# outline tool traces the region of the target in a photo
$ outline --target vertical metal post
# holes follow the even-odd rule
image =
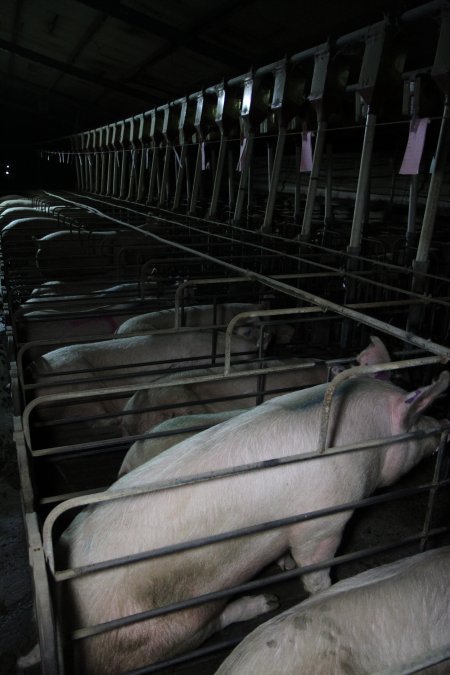
[[[243,208],[247,197],[249,173],[252,159],[254,138],[254,134],[251,128],[250,117],[254,85],[253,73],[250,73],[245,76],[241,109],[240,113],[241,133],[241,137],[243,145],[240,149],[240,158],[239,158],[241,173],[233,220],[234,224],[239,224],[241,220]]]
[[[172,207],[174,211],[178,210],[180,206],[183,187],[185,182],[186,170],[187,148],[185,134],[185,128],[187,121],[188,101],[187,96],[174,102],[180,106],[180,112],[178,122],[178,135],[180,147],[180,153],[177,162],[175,162],[176,179],[175,186],[175,192]]]
[[[234,183],[235,181],[234,172],[234,165],[233,154],[230,148],[227,154],[228,162],[228,206],[230,217],[233,210],[235,203],[235,187]]]
[[[196,130],[197,150],[197,155],[195,167],[191,198],[188,213],[191,215],[195,215],[196,211],[202,171],[202,143],[204,140],[201,126],[204,103],[204,96],[202,91],[192,94],[192,98],[196,100],[196,109],[194,126]]]
[[[136,165],[137,176],[136,193],[136,201],[141,201],[143,196],[144,188],[144,181],[147,156],[147,149],[145,145],[144,138],[145,117],[143,113],[135,117],[139,123],[137,135],[139,146],[139,169]],[[135,162],[138,162],[137,158]]]
[[[294,224],[300,224],[301,200],[301,174],[298,169],[300,165],[301,159],[301,146],[296,143],[295,150],[295,166],[294,173],[295,177],[294,196]]]
[[[221,134],[217,164],[214,176],[214,180],[210,207],[207,216],[209,218],[215,218],[217,213],[218,203],[220,192],[220,188],[222,180],[226,154],[227,152],[227,140],[223,132]]]
[[[428,259],[429,249],[433,232],[437,212],[438,202],[444,175],[450,140],[449,126],[450,118],[450,108],[448,99],[447,97],[445,104],[436,151],[434,166],[431,177],[429,187],[416,258],[417,263],[425,263]]]
[[[129,183],[128,192],[126,198],[127,201],[131,201],[136,192],[137,180],[137,156],[136,133],[137,125],[135,125],[135,119],[134,117],[129,120],[130,127],[129,128],[130,154],[131,152],[130,160],[129,179]]]
[[[109,155],[108,151],[109,129],[108,125],[101,128],[102,130],[101,159],[101,168],[100,185],[99,192],[101,195],[105,195],[107,190],[107,172]]]
[[[169,171],[171,158],[172,146],[171,142],[167,139],[165,147],[163,170],[162,177],[160,185],[160,189],[158,202],[158,206],[164,206],[167,202],[169,194],[169,187],[168,183],[169,177]]]
[[[76,172],[77,190],[82,192],[82,174],[80,164],[80,156],[78,152],[78,144],[79,136],[71,136],[71,146],[74,157],[75,167]]]
[[[150,146],[152,155],[146,203],[150,204],[155,201],[155,189],[156,177],[159,170],[159,153],[157,131],[157,126],[158,116],[157,109],[153,109],[150,113],[150,132],[149,130]]]
[[[120,141],[121,147],[122,145],[120,174],[119,187],[118,195],[120,199],[125,199],[126,193],[126,183],[129,171],[129,164],[130,156],[129,149],[126,137],[126,123],[130,120],[125,120],[119,123],[121,126]]]
[[[243,207],[247,196],[248,186],[248,180],[253,151],[254,134],[250,131],[246,139],[246,144],[244,156],[241,161],[241,171],[237,197],[236,202],[233,221],[237,224],[239,224],[241,220]]]
[[[117,132],[116,122],[109,126],[110,144],[109,148],[108,163],[107,193],[107,196],[112,196],[114,188],[114,174],[116,159],[116,154],[115,143]]]
[[[361,245],[363,220],[367,202],[367,191],[369,183],[371,162],[376,126],[376,115],[370,112],[370,107],[367,112],[362,154],[358,179],[351,233],[348,252],[359,254]]]
[[[312,166],[308,186],[304,213],[303,218],[301,234],[302,239],[309,239],[311,232],[312,219],[315,200],[317,192],[320,170],[320,165],[322,157],[327,128],[327,124],[325,120],[320,120],[318,125],[314,150]]]
[[[418,174],[412,174],[410,178],[409,198],[408,207],[407,230],[406,235],[407,241],[412,240],[415,232],[416,224],[417,201],[418,189]]]
[[[269,232],[272,228],[272,223],[279,180],[284,151],[286,136],[286,128],[283,124],[279,129],[275,154],[272,171],[270,175],[270,184],[264,220],[261,230],[263,232]]]
[[[101,161],[102,153],[101,155],[102,147],[102,128],[97,128],[94,133],[94,140],[95,162],[95,169],[94,192],[99,195],[100,189],[100,181]]]
[[[173,151],[172,140],[170,136],[170,129],[169,127],[170,123],[171,109],[170,104],[166,104],[160,107],[163,113],[163,126],[162,130],[165,146],[164,160],[162,176],[159,193],[158,206],[163,206],[168,204],[169,194],[169,176],[170,164],[172,160],[172,153]]]
[[[332,211],[332,148],[331,144],[327,144],[326,149],[326,173],[325,196],[325,223],[327,224],[331,222],[333,216]]]
[[[84,140],[84,148],[85,180],[85,190],[92,193],[92,159],[90,151],[90,143],[91,139],[90,132],[86,132],[83,134]]]

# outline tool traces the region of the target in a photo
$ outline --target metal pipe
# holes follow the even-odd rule
[[[332,398],[340,384],[346,380],[356,376],[419,366],[440,363],[447,363],[448,357],[434,357],[426,357],[382,364],[360,366],[356,366],[350,369],[344,371],[335,376],[329,384],[325,394],[321,414],[320,428],[317,452],[322,455],[328,447],[327,441],[328,427],[331,410]]]
[[[177,176],[176,181],[175,194],[172,209],[175,211],[179,210],[182,191],[183,184],[185,179],[186,168],[187,148],[187,144],[183,143],[181,147],[181,151]]]
[[[242,213],[246,197],[248,197],[248,184],[253,151],[254,137],[254,132],[249,132],[247,137],[244,139],[245,147],[241,152],[244,155],[240,157],[241,169],[240,179],[233,220],[234,223],[239,223],[242,217]]]
[[[367,115],[362,153],[358,180],[354,211],[351,234],[349,245],[350,251],[355,252],[360,250],[362,235],[362,229],[364,214],[366,206],[366,197],[370,174],[372,154],[376,125],[376,115],[369,111]]]
[[[271,155],[272,149],[270,145],[268,146],[269,156],[268,166],[269,186],[269,192],[267,200],[265,214],[263,224],[260,231],[263,232],[271,231],[274,210],[278,187],[280,174],[284,151],[286,136],[286,129],[284,126],[280,126],[278,134],[275,155],[272,167],[271,166]]]
[[[308,187],[304,213],[301,233],[301,237],[306,239],[309,238],[311,231],[312,217],[317,190],[320,170],[320,163],[322,158],[327,126],[327,122],[322,119],[319,123],[317,130],[316,142],[314,151],[313,160]]]
[[[220,139],[220,143],[217,164],[214,176],[214,181],[210,206],[207,214],[207,218],[214,218],[217,216],[218,200],[219,202],[220,191],[227,152],[227,139],[222,132]]]
[[[363,450],[368,450],[397,442],[401,442],[442,433],[443,429],[440,425],[436,430],[412,432],[370,441],[333,448],[326,456],[321,455],[316,451],[234,466],[189,476],[157,481],[152,484],[142,485],[76,497],[57,505],[46,517],[43,527],[43,546],[50,570],[55,576],[56,572],[53,548],[53,529],[56,522],[61,516],[71,510],[86,506],[106,503],[127,498],[158,493],[162,491],[176,489],[256,471],[272,469],[305,461],[316,461],[321,457],[330,457]],[[354,509],[367,504],[386,501],[386,494],[376,497],[371,497],[313,511],[228,532],[206,537],[189,542],[172,545],[150,552],[141,553],[126,557],[121,564],[125,564],[146,558],[158,557],[183,550],[206,545],[211,543],[273,529],[297,522],[318,518],[335,513]],[[411,490],[415,493],[429,490],[433,484],[397,491],[409,495]],[[116,561],[107,561],[98,564],[106,568],[114,565]],[[450,485],[450,479],[444,479],[440,485]],[[66,570],[69,578],[74,575],[70,570]],[[95,564],[91,571],[96,571]]]
[[[427,262],[437,211],[440,192],[445,173],[446,162],[450,143],[450,133],[449,129],[450,117],[450,108],[449,101],[446,99],[436,151],[434,168],[431,176],[419,242],[416,257],[417,263],[423,263]]]
[[[446,356],[450,353],[448,349],[431,341],[409,333],[387,323],[327,300],[319,296],[290,286],[280,281],[249,270],[245,270],[236,265],[221,260],[205,253],[199,253],[189,247],[163,238],[151,232],[144,232],[134,225],[128,224],[107,214],[102,214],[102,217],[125,226],[130,229],[142,232],[143,235],[161,243],[168,244],[176,248],[214,262],[247,278],[257,281],[266,286],[281,291],[290,296],[302,299],[306,301],[337,313],[376,329],[408,342],[433,353]],[[96,208],[91,211],[97,212]]]

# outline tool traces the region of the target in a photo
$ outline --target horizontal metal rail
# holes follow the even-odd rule
[[[415,335],[410,332],[397,328],[388,323],[373,318],[333,302],[329,301],[322,297],[290,286],[282,282],[255,272],[241,268],[204,253],[200,253],[190,248],[163,238],[153,233],[146,232],[142,234],[164,243],[170,244],[179,249],[192,253],[196,253],[201,257],[233,271],[273,289],[283,292],[288,295],[334,311],[344,316],[393,336],[436,354],[449,355],[450,350],[438,344]],[[106,214],[102,214],[105,218],[121,224],[133,229],[139,229],[134,226],[122,222]]]
[[[255,471],[265,470],[305,461],[309,461],[366,449],[371,449],[414,439],[421,439],[437,435],[445,440],[447,432],[441,424],[432,430],[424,431],[410,432],[380,439],[351,444],[329,449],[326,455],[322,455],[316,451],[292,455],[242,465],[238,465],[185,477],[180,477],[170,480],[155,481],[154,483],[130,488],[123,488],[102,493],[74,498],[55,507],[46,518],[43,529],[43,537],[44,547],[51,571],[55,573],[55,565],[52,542],[52,533],[55,522],[63,513],[80,507],[108,502],[180,488],[214,480],[218,480]],[[272,529],[271,524],[264,524],[262,528]],[[340,510],[348,510],[354,507],[347,505]],[[281,521],[277,521],[273,527],[279,527]],[[212,539],[207,537],[202,546]],[[303,515],[294,517],[302,521]],[[283,524],[288,524],[289,519],[283,520]]]

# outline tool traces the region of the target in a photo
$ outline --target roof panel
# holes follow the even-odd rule
[[[132,31],[128,28],[124,29],[123,23],[117,20],[109,18],[102,26],[90,43],[86,46],[77,59],[76,65],[80,67],[114,79],[119,79],[149,56],[157,49],[163,45],[164,41],[153,36],[149,36],[145,31]]]
[[[66,61],[82,36],[98,13],[82,4],[65,0],[45,0],[45,2],[39,2],[25,3],[19,21],[18,44],[24,46],[41,54],[48,55],[57,60]]]

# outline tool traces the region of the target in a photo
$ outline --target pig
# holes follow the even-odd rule
[[[386,441],[384,446],[337,455],[314,455],[319,436],[320,412],[327,385],[318,385],[308,389],[285,394],[181,442],[117,480],[105,494],[112,497],[123,489],[145,487],[143,494],[92,505],[79,512],[61,536],[57,553],[61,564],[72,569],[285,518],[365,498],[377,488],[390,485],[437,448],[439,435],[405,439],[398,443]],[[67,582],[65,600],[73,611],[68,628],[90,626],[241,584],[289,551],[298,567],[325,561],[334,555],[351,512],[347,510],[336,514],[293,524],[164,556],[130,563],[122,567],[96,571]],[[76,672],[113,675],[167,658],[195,648],[214,632],[235,621],[245,620],[273,608],[273,597],[261,596],[234,599],[227,607],[223,598],[100,633],[75,643]],[[389,382],[359,375],[340,383],[330,406],[329,447],[339,447],[413,431],[437,430],[438,422],[421,414],[449,385],[449,372],[443,372],[435,383],[413,392],[406,392]],[[330,585],[329,569],[304,574],[302,582],[309,593],[323,591]],[[307,461],[276,465],[273,460],[311,452],[313,456]],[[268,461],[270,468],[236,474],[236,466]],[[193,476],[231,469],[233,473],[215,480],[192,481]],[[163,482],[175,483],[184,476],[188,485],[161,491]]]
[[[223,368],[214,368],[202,369],[201,375],[217,375],[217,379],[205,382],[143,390],[138,391],[129,398],[124,407],[121,425],[123,435],[136,435],[144,433],[157,424],[173,416],[189,414],[193,412],[207,414],[231,410],[235,408],[251,408],[257,403],[258,377],[265,377],[263,389],[269,392],[263,395],[265,400],[272,398],[280,393],[280,389],[285,390],[294,389],[326,382],[328,378],[328,368],[326,362],[293,358],[284,360],[273,359],[264,362],[264,367],[255,370],[255,374],[233,379],[220,379]],[[264,368],[272,368],[291,365],[292,370],[264,375]],[[178,378],[174,375],[166,375],[160,378],[160,383],[168,385]],[[233,373],[250,369],[247,364],[233,366]],[[195,371],[183,372],[183,377],[194,377],[200,374]],[[293,369],[302,364],[311,364],[311,368]],[[150,410],[156,406],[167,406],[159,410]]]
[[[213,332],[192,330],[181,334],[159,334],[144,336],[132,336],[110,340],[71,345],[50,351],[34,361],[28,368],[28,374],[38,385],[36,396],[53,393],[85,391],[98,388],[153,382],[161,377],[161,371],[210,361]],[[80,402],[74,405],[69,404],[56,408],[62,417],[120,414],[124,401],[118,398],[110,399],[106,398],[88,402]],[[232,339],[232,353],[246,359],[255,353],[257,346],[255,340],[235,334]],[[120,418],[110,418],[92,421],[87,428],[120,433]],[[224,335],[217,333],[217,354],[224,353]],[[55,408],[40,411],[40,418],[48,420],[55,416]],[[79,421],[80,432],[84,433],[82,422]]]
[[[31,207],[33,202],[32,198],[27,198],[16,195],[6,195],[1,198],[0,205],[0,216],[8,209],[13,208]]]
[[[61,226],[56,219],[40,214],[39,216],[23,217],[13,220],[3,227],[1,233],[2,249],[7,251],[9,246],[23,246],[24,243],[31,244],[35,236],[40,236],[55,229],[60,229]]]
[[[201,305],[185,307],[183,311],[183,326],[225,325],[238,313],[263,309],[266,305],[246,303],[225,303],[216,306],[210,305]],[[171,308],[155,312],[151,312],[133,317],[121,324],[115,333],[120,335],[173,327],[175,320],[175,309]],[[294,328],[287,324],[278,323],[271,325],[267,325],[264,329],[266,336],[278,344],[287,344],[292,338]]]
[[[41,273],[47,275],[51,274],[53,279],[65,279],[75,276],[75,271],[93,274],[101,266],[113,266],[113,241],[117,236],[117,232],[106,231],[90,231],[80,230],[76,232],[58,231],[46,235],[36,240],[37,248],[36,263]]]
[[[12,221],[24,218],[41,217],[46,217],[59,207],[51,207],[45,210],[30,206],[14,206],[6,209],[0,213],[0,229]]]
[[[159,437],[141,439],[135,442],[130,448],[125,456],[118,473],[118,477],[120,477],[162,452],[173,445],[194,435],[198,431],[187,431],[180,433],[181,430],[192,427],[210,427],[228,420],[245,411],[245,409],[239,409],[222,412],[186,415],[181,415],[163,422],[157,425],[149,431],[153,434],[166,434]]]
[[[233,317],[242,312],[255,311],[259,309],[264,309],[262,305],[251,303],[224,303],[216,306],[210,305],[204,305],[188,306],[183,309],[183,326],[192,326],[223,325],[228,324]],[[174,308],[167,309],[135,316],[124,322],[116,332],[121,335],[157,329],[168,328],[174,327],[176,315]]]
[[[242,675],[252,673],[260,675],[296,674],[339,675],[376,673],[404,665],[425,653],[448,645],[450,632],[450,545],[408,557],[392,563],[373,568],[341,581],[262,624],[248,635],[221,665],[215,675]],[[434,674],[450,672],[450,665],[449,661],[426,671]]]

